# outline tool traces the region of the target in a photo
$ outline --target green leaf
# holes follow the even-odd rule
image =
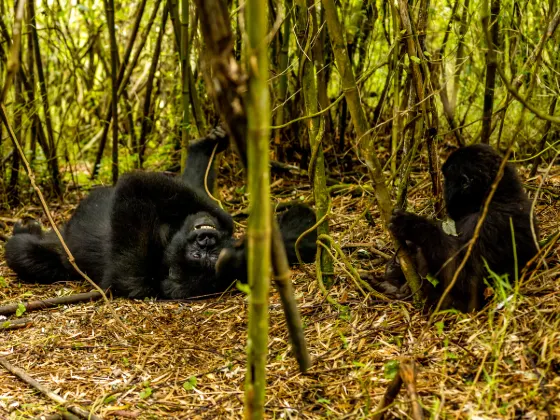
[[[351,321],[352,319],[351,312],[350,314],[350,309],[346,306],[342,306],[341,305],[340,310],[339,318],[346,321]]]
[[[457,236],[455,223],[452,219],[448,218],[442,222],[442,228],[444,232],[448,235],[453,236]]]
[[[424,56],[429,57],[433,56],[432,55],[429,51],[425,51],[423,52]]]
[[[426,278],[434,287],[438,285],[439,284],[439,280],[435,277],[432,275],[428,273],[426,277]]]
[[[115,395],[111,395],[106,398],[105,397],[104,404],[110,404],[112,402],[116,401],[116,399],[117,399]]]
[[[21,317],[26,311],[26,306],[21,303],[19,303],[16,311],[16,315],[17,317]]]
[[[389,379],[393,379],[397,374],[399,369],[399,362],[396,360],[391,360],[384,365],[384,374],[385,378]]]
[[[188,380],[183,383],[183,388],[188,391],[190,391],[194,389],[196,387],[197,383],[197,378],[194,376],[192,376],[188,378]]]
[[[146,387],[141,391],[139,395],[141,399],[146,399],[152,395],[152,390],[150,387]]]
[[[417,57],[415,56],[409,56],[410,59],[414,62],[418,64],[422,61]]]
[[[236,283],[236,288],[242,292],[246,294],[250,294],[250,287],[249,285],[245,283],[240,283],[242,282],[238,281]]]
[[[444,322],[442,321],[436,322],[436,327],[438,335],[439,335],[443,334],[444,326]]]
[[[4,277],[2,276],[0,276],[0,286],[3,287],[7,287],[7,284]]]
[[[130,364],[130,363],[127,357],[123,357],[122,360],[124,366],[128,367]]]
[[[402,35],[406,34],[407,30],[406,29],[402,29],[400,32],[401,36]]]
[[[347,339],[342,332],[339,331],[339,335],[341,339],[343,346],[344,349],[347,349],[348,347],[348,341]]]
[[[316,402],[324,404],[329,404],[331,403],[330,400],[324,398],[320,398],[316,400],[318,401]]]

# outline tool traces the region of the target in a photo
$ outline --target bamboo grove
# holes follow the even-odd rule
[[[441,195],[435,156],[442,143],[496,142],[502,148],[513,142],[524,158],[534,157],[536,164],[551,157],[550,142],[554,140],[558,56],[557,29],[559,18],[556,4],[521,4],[517,2],[474,2],[470,0],[451,4],[363,2],[272,2],[268,13],[269,85],[272,101],[272,159],[287,160],[318,173],[314,190],[325,188],[319,162],[325,159],[330,172],[344,173],[344,164],[338,156],[358,153],[378,185],[377,170],[385,169],[399,206],[406,201],[406,179],[412,154],[425,153],[436,198]],[[204,49],[195,5],[173,1],[119,5],[114,12],[113,2],[27,3],[19,15],[17,5],[5,0],[1,4],[1,66],[5,104],[40,180],[58,195],[66,186],[87,184],[89,178],[107,180],[108,172],[122,172],[138,167],[165,169],[181,164],[181,145],[218,121],[204,83]],[[15,205],[28,182],[20,172],[20,162],[3,130],[2,161],[4,205]],[[236,34],[235,55],[241,61],[243,25],[240,4],[229,2],[230,19]],[[13,42],[21,45],[19,57],[9,56]],[[119,119],[113,120],[115,89]],[[16,73],[10,71],[15,59],[18,64]],[[319,204],[324,214],[329,204]]]
[[[0,0],[0,102],[5,123],[0,126],[0,205],[7,210],[36,199],[31,188],[36,181],[52,201],[64,201],[70,190],[86,189],[95,184],[116,182],[120,174],[135,169],[177,172],[185,165],[187,143],[222,122],[237,143],[240,159],[227,161],[229,173],[238,174],[245,165],[250,218],[248,223],[250,300],[246,417],[263,417],[268,321],[269,280],[273,277],[280,292],[295,355],[303,372],[310,363],[284,257],[276,245],[279,233],[272,216],[269,166],[294,167],[309,178],[310,197],[317,211],[319,242],[315,275],[326,300],[338,306],[328,295],[338,269],[346,271],[363,293],[378,293],[362,279],[331,235],[330,217],[332,195],[352,191],[366,196],[370,205],[364,216],[386,227],[394,207],[406,208],[411,174],[419,168],[428,174],[431,195],[430,210],[441,215],[443,202],[439,163],[441,151],[477,142],[489,143],[529,166],[531,176],[557,159],[559,138],[557,102],[560,94],[560,6],[555,2],[520,2],[516,0],[387,1],[233,0],[218,2],[224,31],[212,19],[211,2],[180,0],[138,0],[132,3],[114,1]],[[391,237],[409,285],[418,291],[420,282],[410,259]],[[8,120],[33,172],[31,179],[8,131]],[[219,50],[227,41],[232,50]]]

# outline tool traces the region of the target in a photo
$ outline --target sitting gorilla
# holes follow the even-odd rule
[[[423,287],[428,300],[428,305],[435,305],[452,279],[465,254],[468,243],[471,239],[502,160],[499,154],[487,145],[479,144],[458,149],[449,156],[442,169],[445,180],[444,189],[445,201],[448,214],[455,223],[456,236],[446,234],[440,224],[417,215],[399,210],[394,212],[389,227],[397,239],[405,246],[416,263],[420,276],[426,276],[429,272],[441,281],[435,287],[426,280]],[[492,271],[500,275],[506,274],[511,282],[515,281],[516,270],[522,268],[538,252],[531,228],[531,204],[523,189],[514,167],[507,164],[488,209],[478,237],[468,260],[446,300],[442,305],[442,309],[451,308],[468,311],[481,309],[485,305],[484,280],[488,275],[484,260]],[[395,260],[388,263],[385,277],[388,282],[394,282],[396,278],[405,279]],[[515,245],[512,241],[512,229],[510,222],[513,226]],[[517,268],[515,262],[514,251],[517,257]],[[538,236],[536,225],[535,232]]]
[[[78,267],[104,289],[110,288],[114,294],[131,298],[155,297],[177,299],[225,291],[235,279],[246,281],[246,272],[232,269],[244,265],[245,248],[235,254],[236,258],[221,265],[221,270],[217,273],[216,266],[221,250],[234,246],[232,217],[207,195],[204,188],[205,174],[215,146],[218,153],[227,147],[228,138],[221,129],[216,129],[208,137],[192,142],[189,147],[186,168],[181,177],[176,178],[160,173],[134,172],[122,176],[114,187],[100,187],[93,190],[79,205],[71,218],[62,230],[63,238],[74,256]],[[13,237],[6,243],[5,256],[9,267],[16,272],[22,281],[44,283],[80,278],[69,262],[59,240],[53,232],[44,233],[37,222],[15,225]],[[315,214],[308,206],[296,205],[283,216],[280,226],[286,247],[293,249],[297,236],[315,224]],[[306,263],[312,261],[317,246],[311,233],[303,245]],[[207,178],[210,191],[216,177],[212,164]]]

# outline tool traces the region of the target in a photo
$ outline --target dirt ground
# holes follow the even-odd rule
[[[271,292],[268,373],[266,412],[268,418],[303,419],[330,418],[371,418],[392,377],[395,362],[405,357],[416,362],[416,388],[422,405],[431,418],[508,418],[531,419],[560,418],[560,249],[556,244],[540,268],[523,279],[520,296],[505,305],[492,304],[479,314],[441,314],[433,325],[428,325],[428,317],[409,302],[382,302],[363,295],[337,263],[336,282],[329,296],[347,309],[343,310],[328,303],[311,274],[315,273],[313,265],[292,272],[313,366],[307,374],[300,374],[292,354],[278,293]],[[33,321],[25,328],[0,332],[0,355],[67,400],[89,408],[102,418],[187,419],[242,418],[248,296],[237,293],[213,299],[183,302],[131,301],[117,298],[110,303],[127,328],[120,327],[103,301],[67,305],[20,315]],[[384,259],[370,249],[392,254],[380,225],[372,227],[362,215],[367,207],[376,219],[376,208],[367,192],[335,194],[331,224],[334,237],[357,268],[383,272]],[[0,419],[32,418],[58,413],[58,405],[0,367]],[[0,305],[89,291],[92,287],[84,283],[60,283],[48,286],[22,285],[0,259]],[[558,230],[560,217],[560,169],[545,182],[545,191],[538,196],[536,210],[544,238]],[[428,211],[429,181],[420,179],[410,193],[412,205],[420,213]],[[403,387],[387,417],[408,418],[411,413],[411,400]],[[3,217],[8,225],[24,213],[20,211]],[[56,209],[59,220],[66,218],[70,206]],[[287,189],[279,183],[274,192]]]

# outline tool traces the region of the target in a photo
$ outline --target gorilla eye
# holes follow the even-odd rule
[[[201,254],[197,252],[196,252],[192,254],[192,257],[195,259],[199,259],[201,258]]]

